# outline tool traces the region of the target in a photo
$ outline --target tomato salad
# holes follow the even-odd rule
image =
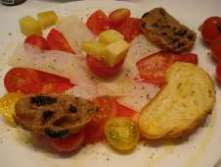
[[[129,45],[137,36],[143,33],[141,29],[142,19],[133,17],[130,10],[125,8],[121,8],[115,10],[108,14],[99,9],[92,13],[88,18],[85,24],[92,33],[99,41],[94,40],[93,42],[85,44],[84,52],[86,52],[86,56],[85,63],[90,70],[91,74],[103,79],[108,79],[118,76],[124,65]],[[78,150],[82,145],[95,143],[106,139],[114,149],[121,151],[129,151],[135,148],[139,140],[139,131],[136,124],[139,113],[133,109],[121,104],[117,101],[118,97],[102,96],[91,100],[99,109],[85,126],[79,133],[74,133],[64,137],[59,138],[47,137],[43,139],[51,148],[60,153],[68,153]],[[70,89],[74,88],[78,84],[73,82],[68,78],[30,68],[16,67],[8,71],[4,79],[4,84],[7,91],[12,93],[19,92],[26,95],[41,94],[61,94]],[[181,61],[196,64],[198,63],[197,55],[192,53],[181,53],[181,54],[165,51],[161,51],[151,55],[147,55],[135,63],[139,73],[136,79],[141,80],[145,83],[149,83],[161,87],[166,84],[165,75],[168,68],[177,61]],[[34,33],[32,28],[26,29],[26,24],[21,24],[27,21],[23,20],[20,24],[22,32],[32,32],[32,34],[27,36],[24,43],[36,48],[41,52],[56,50],[69,53],[74,57],[76,52],[72,47],[69,40],[65,38],[65,35],[56,28],[52,28],[45,39],[42,35]],[[217,35],[218,31],[214,30],[208,33],[207,27],[203,26],[202,31],[205,41],[212,44],[211,45],[214,54],[217,60],[218,58],[220,38],[213,45],[212,38]],[[212,21],[219,22],[217,18],[212,19],[203,24],[212,24],[210,27],[214,27]],[[122,46],[115,52],[111,52],[113,46]],[[217,74],[221,71],[219,66]],[[54,16],[55,13],[50,13]]]

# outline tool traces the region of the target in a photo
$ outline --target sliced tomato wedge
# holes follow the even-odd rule
[[[14,68],[7,72],[5,76],[4,81],[5,88],[10,92],[15,92],[19,91],[25,94],[42,93],[60,93],[74,86],[68,79],[51,74],[31,69],[25,68]]]
[[[171,65],[177,61],[181,61],[196,64],[197,64],[198,61],[197,56],[198,55],[190,53],[182,55],[178,55],[173,53],[161,51],[146,57],[145,57],[137,62],[136,64],[139,71],[140,78],[144,80],[143,81],[161,86],[165,84],[166,83],[165,79],[165,75],[167,70]]]
[[[37,71],[29,69],[19,68],[14,68],[10,70],[9,70],[5,76],[4,81],[5,88],[10,92],[14,92],[21,91],[21,92],[26,94],[33,93],[37,93],[41,91],[41,88],[40,79]]]
[[[33,46],[35,46],[43,50],[48,50],[49,48],[49,46],[47,40],[41,36],[37,35],[30,35],[32,36],[28,36],[25,40],[25,43],[29,44]]]
[[[126,18],[120,26],[115,29],[117,30],[124,35],[125,40],[128,40],[126,41],[131,42],[134,38],[140,34],[141,34],[141,23],[142,23],[140,19],[136,18],[128,17],[130,18]]]
[[[73,152],[79,150],[84,142],[85,136],[84,131],[82,131],[77,134],[73,134],[68,136],[64,138],[49,138],[48,141],[49,146],[55,151],[59,153],[68,153]]]
[[[99,35],[101,32],[109,29],[109,20],[107,15],[101,10],[98,10],[96,11],[90,15],[86,23],[87,26],[94,34]]]
[[[120,71],[122,67],[124,60],[121,61],[117,64],[112,67],[111,67],[107,64],[101,60],[96,59],[94,56],[92,56],[88,55],[86,60],[87,62],[87,64],[91,71],[96,75],[101,77],[106,78],[112,77],[118,74]]]
[[[47,41],[49,46],[51,50],[57,50],[73,53],[75,52],[73,50],[67,41],[64,37],[62,33],[57,30],[53,28],[49,33],[47,37]]]

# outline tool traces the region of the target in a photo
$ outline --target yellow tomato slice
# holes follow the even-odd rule
[[[9,93],[4,96],[0,98],[0,113],[5,121],[7,121],[5,122],[11,125],[14,126],[16,125],[14,121],[13,117],[15,113],[15,105],[20,98],[24,96],[20,93]]]
[[[108,142],[113,148],[119,151],[126,152],[130,151],[134,149],[138,143],[139,139],[139,132],[135,123],[131,120],[127,118],[121,117],[113,117],[115,118],[110,118],[105,125],[105,135]]]

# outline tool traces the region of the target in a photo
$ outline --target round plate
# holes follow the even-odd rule
[[[204,124],[193,134],[187,139],[177,142],[165,142],[156,144],[140,144],[135,151],[129,154],[120,154],[114,151],[107,145],[103,143],[99,143],[94,145],[88,145],[76,154],[66,157],[59,156],[55,154],[48,153],[41,149],[31,143],[31,139],[29,135],[22,132],[16,128],[9,127],[0,120],[0,166],[5,167],[13,167],[11,166],[21,167],[90,167],[94,166],[99,167],[183,167],[218,167],[221,156],[221,151],[220,147],[221,135],[220,131],[221,127],[221,115],[219,111],[221,108],[221,103],[217,103],[221,100],[220,90],[216,87],[217,93],[217,102],[212,113]],[[204,19],[212,15],[221,15],[218,5],[218,0],[209,1],[203,0],[197,0],[193,2],[189,0],[179,2],[174,0],[167,0],[160,2],[156,1],[143,3],[143,5],[120,1],[82,1],[63,4],[57,4],[58,7],[42,8],[20,10],[15,14],[10,15],[1,28],[0,37],[0,53],[1,57],[0,62],[0,70],[1,80],[0,91],[2,96],[5,92],[3,85],[2,78],[9,67],[7,65],[7,58],[12,52],[18,41],[22,41],[23,37],[19,31],[18,19],[26,15],[35,15],[35,13],[48,9],[55,9],[60,16],[64,16],[74,14],[85,19],[90,13],[96,9],[103,9],[107,12],[120,7],[126,7],[130,9],[133,16],[139,17],[146,12],[154,7],[162,6],[180,21],[197,32],[198,37],[193,51],[199,55],[199,65],[209,72],[211,76],[214,76],[214,71],[215,65],[210,59],[208,55],[208,50],[201,42],[200,34],[198,28]]]

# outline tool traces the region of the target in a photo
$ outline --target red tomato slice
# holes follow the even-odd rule
[[[217,61],[221,61],[221,35],[220,35],[212,41],[211,44],[212,55],[215,60]]]
[[[97,59],[93,56],[88,55],[86,60],[87,62],[87,64],[90,69],[95,75],[105,78],[109,78],[114,76],[118,74],[120,71],[122,67],[124,60],[123,60],[117,64],[115,66],[111,67],[102,61]]]
[[[166,83],[165,79],[165,75],[167,70],[171,65],[177,61],[181,61],[190,63],[197,64],[198,60],[197,59],[197,55],[195,54],[190,53],[182,55],[177,55],[173,53],[161,51],[159,52],[158,52],[149,56],[145,57],[137,62],[136,64],[139,71],[139,74],[142,79],[146,82],[154,84],[161,86]]]
[[[48,44],[50,48],[50,49],[54,50],[58,50],[67,52],[74,53],[74,52],[71,47],[67,41],[64,37],[62,33],[61,33],[57,30],[56,29],[52,29],[49,33],[47,37]]]
[[[204,41],[208,43],[208,44],[212,44],[210,43],[219,35],[221,35],[221,17],[216,16],[212,16],[214,17],[211,17],[205,20],[201,27],[201,30]]]
[[[25,94],[42,93],[60,93],[74,86],[68,79],[64,78],[51,74],[31,69],[23,68],[13,68],[7,73],[4,79],[4,84],[6,89],[10,92],[14,92],[19,91]]]
[[[101,32],[109,29],[109,20],[106,14],[101,10],[98,10],[96,11],[90,15],[86,23],[87,26],[94,34],[99,35]]]
[[[55,151],[59,153],[68,153],[79,150],[84,142],[85,136],[84,131],[82,131],[77,134],[69,135],[68,137],[62,138],[49,138],[48,141],[49,146]]]
[[[86,125],[85,130],[85,137],[86,135],[85,142],[86,144],[93,143],[100,141],[104,139],[104,126],[106,121],[111,117],[115,116],[117,113],[117,104],[115,98],[111,97],[100,97],[95,99],[95,103],[99,108],[99,109],[98,113],[93,116],[90,122]]]
[[[4,84],[7,91],[12,92],[21,91],[21,92],[26,94],[37,93],[41,91],[41,88],[40,79],[37,71],[29,69],[19,68],[14,68],[7,72],[7,73],[4,79]]]
[[[25,40],[25,43],[35,46],[43,50],[48,50],[49,48],[48,41],[47,43],[46,39],[41,36],[37,35],[30,35],[32,36],[28,36]]]
[[[128,17],[130,18],[126,18],[122,24],[118,27],[116,29],[124,35],[125,40],[129,41],[128,42],[132,41],[135,37],[141,33],[141,23],[142,23],[140,19],[136,18]]]
[[[161,85],[165,84],[165,74],[170,65],[173,63],[173,60],[170,58],[168,53],[164,52],[159,52],[147,57],[145,57],[137,62],[137,69],[138,67],[140,77],[145,81],[148,82],[159,85]]]
[[[75,85],[71,83],[68,79],[55,75],[39,71],[38,70],[39,76],[43,85],[42,92],[47,93],[61,93],[73,87]]]

